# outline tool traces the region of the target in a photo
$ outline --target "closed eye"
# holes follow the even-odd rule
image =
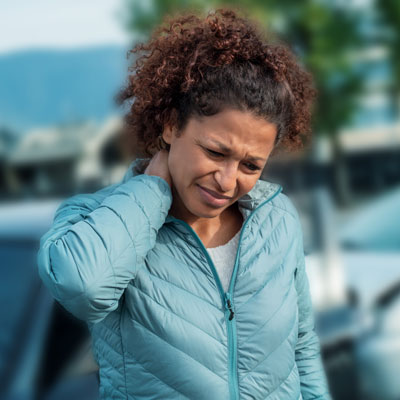
[[[206,151],[210,154],[216,157],[223,157],[224,155],[224,154],[214,151],[210,149],[206,148]]]
[[[244,164],[249,170],[254,171],[256,171],[261,169],[261,168],[251,163],[246,163]]]
[[[261,168],[254,164],[250,162],[246,162],[242,164],[250,171],[256,171],[261,170]],[[208,148],[203,148],[212,156],[218,158],[224,157],[226,155]]]

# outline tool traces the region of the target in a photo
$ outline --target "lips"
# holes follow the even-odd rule
[[[207,192],[211,195],[217,199],[232,199],[232,197],[226,196],[219,194],[218,193],[211,190],[203,187],[199,185],[201,189],[202,189]]]
[[[200,197],[204,203],[211,207],[216,208],[227,206],[230,202],[232,198],[227,196],[222,195],[209,189],[203,188],[202,186],[198,185],[197,185],[199,192]]]

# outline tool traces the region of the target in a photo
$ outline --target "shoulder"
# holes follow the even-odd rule
[[[292,202],[288,196],[281,192],[273,198],[269,202],[270,207],[275,211],[275,213],[281,216],[287,220],[291,220],[292,223],[299,224],[299,215],[295,207]]]
[[[112,184],[101,189],[96,192],[92,193],[82,193],[74,195],[62,201],[56,211],[55,215],[56,219],[60,214],[80,212],[83,213],[88,213],[92,211],[97,208],[108,195],[114,191],[118,184]]]
[[[295,207],[292,201],[288,196],[281,192],[275,196],[267,203],[268,207],[264,216],[264,220],[263,227],[270,229],[274,232],[274,236],[280,238],[279,240],[286,243],[291,244],[303,241],[303,233],[298,211]]]
[[[108,196],[114,193],[120,188],[124,188],[124,185],[130,185],[130,181],[134,178],[156,188],[160,187],[165,190],[165,186],[163,183],[145,176],[141,173],[150,159],[136,159],[130,163],[121,179],[117,182],[101,188],[93,193],[84,193],[76,194],[62,201],[59,206],[56,212],[56,217],[61,213],[67,213],[79,211],[88,213],[99,207]]]

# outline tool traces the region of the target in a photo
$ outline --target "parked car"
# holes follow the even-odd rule
[[[37,272],[36,259],[40,238],[51,226],[54,213],[60,202],[56,200],[37,203],[4,204],[0,205],[0,286],[0,398],[5,400],[62,399],[90,400],[98,398],[98,379],[96,371],[87,369],[80,373],[81,363],[76,361],[80,350],[87,342],[89,337],[86,325],[75,319],[55,302],[40,280]]]
[[[335,209],[328,192],[324,188],[320,188],[306,198],[304,210],[306,217],[305,227],[306,263],[316,315],[317,330],[322,343],[322,352],[333,398],[343,400],[400,400],[400,382],[397,378],[400,366],[400,187],[370,200],[364,205],[340,215]]]
[[[373,317],[371,326],[360,338],[357,344],[356,355],[359,367],[360,380],[362,383],[362,392],[366,400],[398,400],[400,397],[400,385],[399,381],[400,361],[400,280],[393,287],[380,296],[375,303],[372,312]]]
[[[400,187],[393,190],[370,201],[358,210],[351,216],[347,216],[339,233],[343,250],[348,283],[355,296],[358,307],[361,311],[361,320],[363,324],[363,329],[357,341],[355,352],[362,398],[368,400],[400,400],[400,381],[398,377],[400,369]]]

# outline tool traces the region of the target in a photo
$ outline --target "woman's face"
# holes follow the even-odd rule
[[[212,218],[217,216],[253,188],[259,178],[269,156],[273,148],[277,130],[275,125],[248,112],[229,109],[212,116],[199,118],[191,117],[178,138],[171,129],[165,129],[163,135],[164,140],[170,144],[168,164],[174,188],[173,208],[185,221],[193,221],[199,218]]]

